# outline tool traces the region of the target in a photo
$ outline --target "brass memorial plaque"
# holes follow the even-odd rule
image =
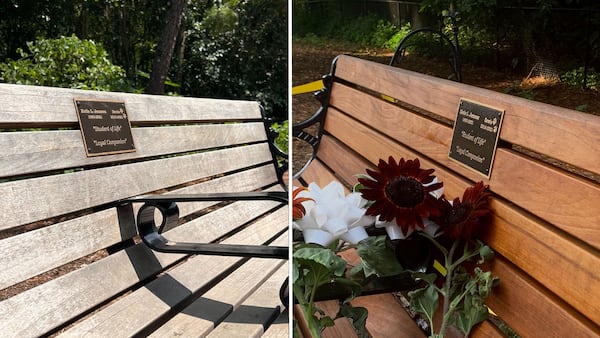
[[[463,99],[461,98],[454,126],[452,141],[449,154],[450,158],[474,170],[488,178],[490,177],[494,158],[503,117],[505,111]]]
[[[74,101],[87,156],[94,156],[116,154],[130,152],[135,152],[135,147],[130,124],[124,102],[103,100],[74,99]]]

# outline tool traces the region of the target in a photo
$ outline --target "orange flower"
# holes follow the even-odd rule
[[[437,207],[437,200],[429,193],[441,188],[443,183],[432,183],[436,177],[431,175],[435,169],[421,169],[419,159],[405,161],[402,157],[398,163],[390,156],[387,163],[381,158],[378,165],[378,171],[366,170],[371,178],[359,178],[359,182],[364,186],[361,190],[362,198],[375,202],[367,210],[366,215],[379,216],[380,221],[391,221],[395,219],[396,224],[401,228],[403,234],[407,234],[409,229],[424,228],[423,218],[439,214]]]
[[[310,198],[298,197],[297,196],[301,191],[308,190],[304,187],[299,187],[295,189],[294,188],[292,195],[292,209],[293,219],[299,219],[303,218],[306,212],[306,210],[302,204],[302,202],[308,201],[312,201],[314,199]]]

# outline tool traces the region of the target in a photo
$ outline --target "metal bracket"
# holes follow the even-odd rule
[[[137,227],[142,240],[147,246],[156,251],[168,253],[196,254],[230,256],[288,259],[289,248],[281,246],[255,245],[238,245],[211,243],[199,243],[177,242],[170,241],[161,234],[165,230],[176,226],[179,218],[178,202],[219,201],[239,201],[272,200],[287,204],[288,200],[287,192],[246,192],[240,193],[191,194],[187,195],[153,195],[134,197],[120,201],[120,203],[144,203],[137,213]],[[161,225],[155,224],[155,211],[159,211],[162,217]]]
[[[460,47],[458,37],[458,30],[457,17],[458,13],[453,10],[453,3],[451,0],[450,8],[446,17],[450,18],[452,27],[453,41],[445,34],[441,30],[427,27],[414,30],[409,33],[401,40],[396,48],[392,58],[388,65],[393,66],[401,61],[405,54],[406,50],[410,45],[411,37],[420,33],[429,33],[442,39],[448,44],[452,53],[452,68],[457,82],[462,82],[461,59]]]

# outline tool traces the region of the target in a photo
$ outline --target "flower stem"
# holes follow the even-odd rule
[[[446,278],[444,288],[444,297],[443,310],[442,314],[443,318],[442,324],[439,333],[442,338],[449,324],[451,314],[454,310],[454,308],[450,309],[450,299],[451,295],[450,292],[452,284],[452,279],[453,271],[456,266],[452,262],[454,254],[457,248],[460,241],[455,239],[450,249],[446,258],[446,269],[447,273],[445,277]]]

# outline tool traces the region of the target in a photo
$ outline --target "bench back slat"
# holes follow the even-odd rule
[[[492,191],[493,226],[484,233],[483,239],[492,246],[499,258],[491,263],[492,270],[503,279],[487,302],[493,310],[522,336],[593,336],[600,333],[600,294],[596,291],[600,286],[600,276],[596,270],[600,263],[600,215],[595,211],[600,210],[600,155],[590,144],[600,144],[600,118],[590,115],[468,86],[346,56],[339,56],[333,67],[333,79],[324,127],[325,132],[318,149],[317,157],[302,174],[301,181],[325,184],[336,178],[349,186],[356,183],[356,174],[365,173],[365,168],[373,168],[380,158],[386,159],[390,155],[410,159],[419,158],[423,168],[435,168],[435,174],[444,183],[445,195],[460,198],[464,189],[476,181],[484,181]],[[491,178],[487,179],[447,158],[460,97],[506,110]],[[482,325],[473,336],[486,336],[492,333]],[[393,104],[385,96],[394,98]]]
[[[25,132],[8,132],[0,133],[0,144],[5,145],[0,151],[0,178],[15,175],[29,175],[47,171],[85,167],[107,163],[115,163],[160,156],[170,154],[196,151],[218,147],[234,146],[267,141],[263,123],[257,122],[253,123],[217,124],[157,127],[149,128],[133,128],[132,132],[137,151],[109,156],[86,157],[80,130]]]
[[[509,149],[498,148],[491,177],[487,181],[497,194],[518,204],[529,211],[594,246],[600,249],[600,229],[591,225],[600,223],[600,214],[587,214],[584,210],[590,210],[600,205],[600,186],[587,183],[585,179],[574,177],[570,174],[520,155]],[[370,110],[337,97],[334,90],[326,122],[326,129],[343,142],[357,148],[364,144],[362,137],[355,137],[361,130],[366,129],[350,118],[346,114],[360,120],[379,131],[411,148],[462,175],[474,181],[482,179],[479,175],[450,160],[448,156],[452,134],[452,127],[423,118],[403,119],[402,114],[390,114],[396,112],[401,113],[403,109],[396,109],[390,104],[382,101],[380,105],[388,105],[387,114],[379,116],[379,105],[374,106]],[[364,93],[354,99],[358,102],[366,102]],[[556,205],[569,205],[559,213],[556,212]],[[377,150],[375,146],[372,150],[365,150],[361,152],[372,154]],[[561,186],[561,194],[554,194],[557,186]],[[386,149],[377,152],[384,157]],[[546,198],[552,194],[551,204]],[[337,109],[345,108],[344,115]],[[553,182],[552,186],[545,183],[549,181]]]
[[[266,144],[259,144],[246,147],[233,148],[181,157],[173,157],[118,166],[114,166],[60,175],[8,182],[0,184],[0,202],[6,210],[10,210],[0,229],[12,227],[88,208],[169,187],[227,172],[267,162],[272,159]],[[233,157],[238,161],[232,161]]]
[[[0,277],[0,289],[4,288],[95,252],[132,238],[137,234],[134,227],[120,225],[115,208],[105,210],[58,223],[50,227],[45,227],[8,238],[0,242],[0,251],[7,254],[0,256],[0,266],[6,267]],[[241,172],[172,191],[170,193],[182,194],[199,193],[207,191],[215,192],[248,191],[256,190],[274,183],[270,166],[265,166]],[[183,203],[179,205],[179,216],[183,217],[218,203],[219,202],[197,202]],[[133,212],[136,213],[140,205],[136,205]]]
[[[15,127],[12,125],[44,126],[53,125],[72,125],[77,123],[77,117],[74,111],[74,98],[84,99],[125,101],[126,108],[130,121],[133,125],[147,123],[161,123],[176,122],[174,123],[205,121],[226,121],[261,119],[261,112],[256,102],[213,99],[203,99],[200,107],[197,98],[177,98],[178,105],[174,105],[171,97],[137,94],[89,91],[84,90],[3,84],[0,88],[0,104],[4,107],[0,111],[0,127]]]
[[[596,132],[600,126],[600,122],[592,115],[579,113],[575,111],[538,102],[531,101],[467,85],[439,79],[425,75],[376,63],[365,63],[356,58],[342,56],[337,59],[336,76],[353,83],[360,83],[361,86],[405,102],[414,102],[421,108],[453,121],[456,115],[460,98],[467,98],[474,101],[504,109],[505,114],[500,138],[505,141],[522,146],[542,154],[551,154],[557,159],[600,175],[600,153],[586,151],[590,144],[600,144],[600,135]]]

